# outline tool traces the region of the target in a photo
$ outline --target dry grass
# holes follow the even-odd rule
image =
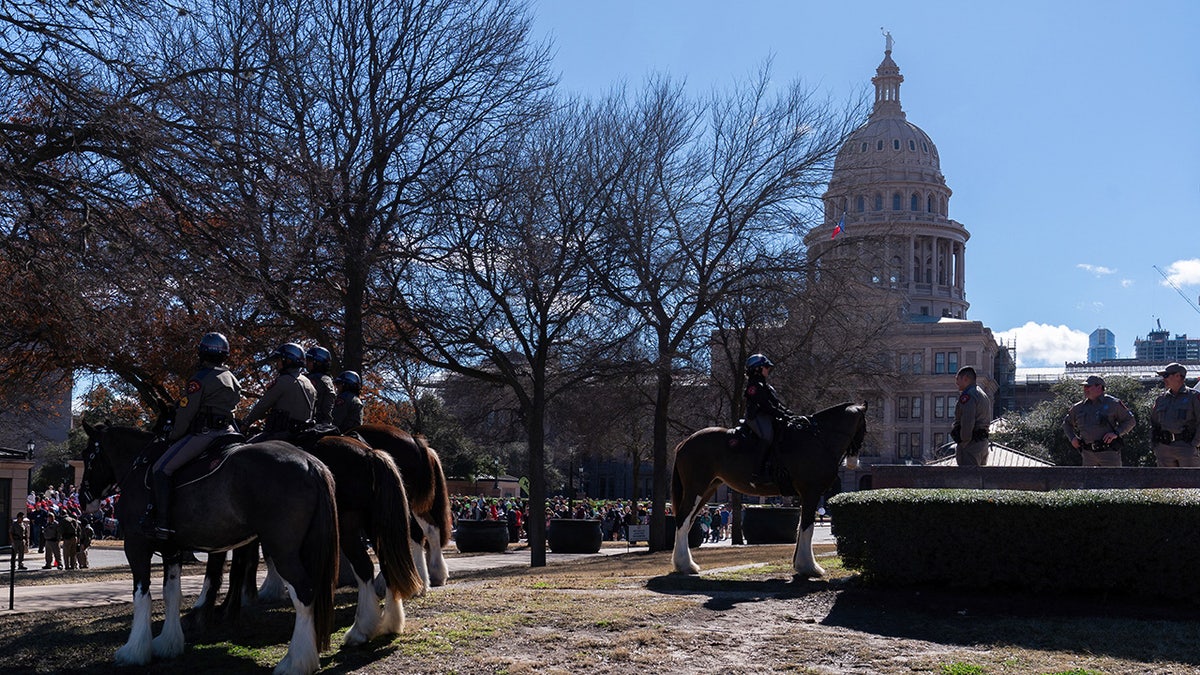
[[[1018,596],[862,588],[834,556],[821,559],[829,574],[823,581],[795,580],[790,575],[791,546],[701,548],[695,558],[709,573],[699,578],[671,574],[669,553],[638,553],[538,568],[505,568],[456,578],[427,597],[408,602],[408,628],[402,636],[377,640],[361,649],[329,650],[321,660],[326,673],[572,673],[627,674],[703,672],[738,673],[930,673],[938,675],[1194,673],[1200,666],[1200,622],[1192,621],[1192,608],[1145,605],[1117,599],[1049,599]],[[129,606],[44,615],[0,616],[0,653],[9,672],[110,672],[112,651],[126,640],[131,619]],[[131,672],[260,672],[280,659],[294,619],[290,607],[253,608],[241,620],[189,638],[189,648],[182,658]],[[353,593],[339,592],[337,626],[343,632],[353,620]]]

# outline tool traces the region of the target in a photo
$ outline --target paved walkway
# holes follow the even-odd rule
[[[132,580],[71,583],[64,578],[63,583],[31,586],[20,586],[13,589],[13,609],[9,610],[8,556],[3,556],[0,566],[5,571],[0,577],[4,582],[0,590],[0,614],[27,613],[132,602]],[[530,565],[530,551],[526,549],[501,553],[454,556],[446,558],[452,581],[456,574],[505,567]],[[589,558],[598,555],[617,555],[648,550],[645,546],[620,547],[607,546],[597,554],[563,554],[547,553],[547,563],[566,562]],[[92,567],[124,566],[124,553],[119,549],[106,549],[94,548],[89,552]],[[181,586],[183,595],[198,595],[203,585],[203,575],[182,576]],[[828,524],[818,525],[814,537],[814,543],[834,543]],[[30,564],[31,560],[27,553],[26,562],[30,573],[49,574],[72,574],[55,570],[41,570],[41,556],[36,558],[37,566]],[[153,581],[152,596],[161,599],[161,567],[156,565]],[[705,547],[731,545],[726,540]],[[260,572],[260,582],[266,572]]]

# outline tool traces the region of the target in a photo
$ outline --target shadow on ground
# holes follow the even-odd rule
[[[887,637],[973,647],[1006,645],[1025,649],[1086,653],[1145,663],[1166,662],[1200,666],[1200,606],[1164,601],[1150,601],[1116,596],[1100,597],[1037,595],[999,591],[970,591],[922,588],[883,589],[865,586],[856,578],[833,580],[783,579],[729,580],[671,574],[649,579],[647,589],[663,594],[708,596],[703,606],[714,611],[727,611],[744,604],[762,603],[764,611],[778,611],[772,604],[784,602],[792,612],[808,613],[816,624]]]

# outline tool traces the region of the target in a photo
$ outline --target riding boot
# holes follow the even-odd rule
[[[770,481],[767,472],[767,463],[772,444],[767,442],[762,437],[754,436],[755,444],[752,451],[760,453],[760,459],[756,467],[751,473],[749,481],[752,485],[762,485]]]
[[[169,527],[172,493],[172,477],[164,472],[157,471],[152,474],[152,487],[154,506],[154,528],[149,534],[154,538],[165,541],[175,534]]]

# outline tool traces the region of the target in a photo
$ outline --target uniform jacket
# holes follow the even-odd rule
[[[332,422],[340,431],[345,432],[362,425],[363,421],[363,406],[361,400],[356,394],[344,391],[336,397],[332,412]]]
[[[1176,395],[1166,391],[1157,398],[1151,411],[1151,423],[1153,428],[1171,432],[1178,435],[1190,430],[1191,438],[1179,439],[1188,442],[1194,447],[1200,447],[1200,392],[1184,385]]]
[[[198,431],[199,427],[207,425],[210,419],[223,418],[232,421],[234,410],[241,400],[241,388],[237,380],[226,366],[201,367],[186,384],[184,395],[177,404],[174,425],[169,435],[169,440],[175,441],[188,434]]]
[[[746,415],[747,419],[752,419],[760,415],[767,415],[776,420],[784,419],[793,413],[781,402],[772,386],[768,384],[761,375],[755,374],[748,378],[744,396],[747,402]]]
[[[308,378],[316,390],[316,397],[313,412],[313,420],[318,424],[329,424],[334,423],[332,414],[337,394],[332,378],[326,373],[307,373]]]
[[[977,432],[983,432],[987,431],[992,420],[992,413],[990,401],[987,395],[973,383],[961,392],[955,407],[955,427],[959,428],[961,443],[970,443]]]
[[[244,421],[246,428],[254,422],[265,417],[269,411],[283,411],[293,423],[302,423],[311,419],[317,391],[307,377],[300,373],[300,367],[291,367],[282,371],[268,387],[266,391],[251,408]]]
[[[1086,398],[1074,404],[1065,415],[1062,426],[1069,442],[1077,439],[1086,444],[1102,443],[1104,436],[1110,432],[1123,436],[1135,427],[1136,421],[1131,411],[1118,399],[1107,394],[1103,394],[1094,401]]]
[[[30,532],[29,523],[27,519],[18,520],[14,519],[11,523],[9,533],[12,543],[16,544],[21,543],[28,545],[30,540]]]

